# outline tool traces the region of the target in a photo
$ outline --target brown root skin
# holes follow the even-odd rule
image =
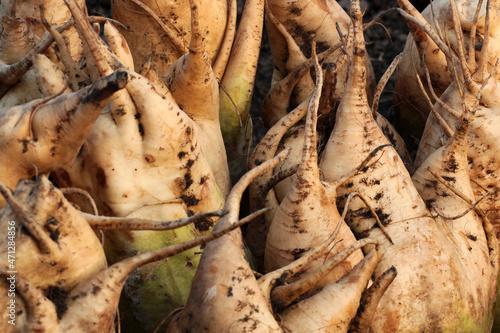
[[[183,332],[187,330],[203,332],[222,332],[235,331],[258,332],[262,331],[271,332],[281,332],[280,326],[276,321],[266,300],[260,290],[256,280],[247,260],[243,248],[243,241],[240,231],[235,231],[228,236],[212,242],[205,247],[189,298],[183,310],[171,321],[166,331],[171,332]],[[251,181],[260,174],[272,169],[287,155],[286,151],[273,159],[265,162],[247,172],[233,187],[226,201],[225,208],[230,210],[229,214],[219,219],[214,229],[216,231],[231,225],[238,217],[241,198],[244,191]]]
[[[4,110],[1,116],[0,126],[7,129],[9,134],[1,141],[3,162],[0,166],[2,176],[0,180],[10,187],[14,187],[19,179],[28,178],[38,173],[44,173],[52,171],[65,164],[76,155],[109,97],[116,91],[124,88],[128,79],[127,72],[117,72],[109,76],[101,79],[91,86],[74,93],[62,95],[51,100],[36,100],[30,103]]]

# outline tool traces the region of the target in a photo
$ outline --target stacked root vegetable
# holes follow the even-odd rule
[[[499,132],[494,130],[500,125],[497,61],[499,54],[496,29],[500,7],[495,1],[436,0],[421,14],[406,0],[399,0],[398,12],[405,18],[412,34],[402,55],[397,57],[377,86],[365,46],[360,0],[351,1],[350,16],[335,1],[247,0],[238,23],[236,0],[111,0],[113,18],[87,16],[84,0],[7,1],[0,4],[0,105],[0,237],[0,332],[490,332],[494,324],[497,290],[500,218]],[[254,148],[250,147],[253,128],[249,112],[265,16],[274,67],[272,86],[262,106],[262,118],[269,131]],[[395,127],[377,112],[380,93],[397,67]],[[414,164],[405,144],[414,145],[420,141]],[[248,187],[249,203],[241,200]]]

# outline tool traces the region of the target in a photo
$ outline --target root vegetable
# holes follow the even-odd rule
[[[240,231],[235,231],[229,236],[210,243],[205,248],[193,284],[188,300],[184,308],[171,320],[166,332],[182,332],[189,330],[200,332],[281,332],[280,326],[276,321],[270,309],[267,301],[260,289],[244,253],[242,236]],[[260,174],[270,170],[288,154],[284,152],[272,160],[263,163],[247,172],[233,187],[226,201],[225,208],[229,210],[229,214],[219,219],[214,229],[216,231],[228,227],[236,221],[239,213],[241,197],[244,191],[251,181]]]
[[[182,332],[190,330],[202,332],[282,332],[285,326],[292,332],[300,332],[299,326],[287,321],[278,324],[272,312],[271,291],[274,287],[300,271],[308,262],[328,252],[336,233],[321,245],[305,253],[301,258],[289,265],[265,275],[257,281],[245,257],[241,233],[235,231],[229,236],[206,245],[187,305],[171,320],[166,332]],[[286,151],[273,159],[265,162],[247,172],[233,188],[228,196],[225,207],[231,212],[219,220],[214,230],[230,225],[237,218],[242,192],[256,176],[273,168],[285,156]],[[337,287],[330,287],[339,291],[349,289],[354,291],[344,300],[352,305],[352,316],[355,315],[361,292],[365,287],[374,266],[380,257],[373,252],[371,256]],[[321,311],[337,312],[340,321],[349,322],[342,306],[322,306],[317,300],[308,300],[309,309]],[[306,328],[306,331],[319,328],[316,323]],[[340,298],[342,293],[331,292]],[[283,315],[276,312],[277,317]]]
[[[302,300],[298,299],[296,303],[283,310],[281,306],[286,306],[298,296],[306,293],[311,289],[334,267],[340,263],[348,256],[361,247],[378,243],[372,239],[363,239],[351,245],[316,270],[304,276],[298,281],[285,285],[288,279],[296,275],[312,261],[321,256],[325,256],[333,240],[337,237],[337,233],[344,220],[346,211],[345,209],[334,233],[322,244],[315,248],[308,251],[301,257],[289,265],[269,273],[259,279],[259,284],[264,294],[269,296],[276,314],[283,318],[281,323],[287,332],[318,330],[329,332],[347,332],[347,325],[354,316],[356,310],[361,308],[360,297],[375,266],[379,262],[383,251],[373,250],[356,266],[339,281],[326,286],[316,294]],[[384,292],[383,287],[392,281],[384,281],[384,284],[377,285],[365,297],[375,294],[369,305],[376,304]],[[355,317],[357,321],[370,322],[374,312],[368,311]],[[394,270],[393,266],[390,270]]]
[[[297,44],[293,38],[283,25],[274,16],[268,6],[267,0],[265,6],[267,35],[269,39],[269,44],[271,48],[271,52],[278,57],[277,53],[285,51],[285,54],[279,59],[284,63],[284,67],[278,68],[273,74],[273,78],[280,77],[284,77],[307,60]],[[306,75],[300,78],[297,83],[295,88],[295,92],[291,102],[293,105],[297,105],[308,97],[314,88],[314,84],[309,69]],[[281,62],[276,65],[283,65]],[[270,85],[274,87],[274,82]]]
[[[82,145],[105,104],[112,94],[126,85],[128,77],[125,72],[117,72],[109,76],[96,81],[93,85],[74,93],[62,95],[58,97],[32,101],[26,104],[2,110],[0,126],[5,129],[5,135],[1,145],[2,159],[0,180],[6,185],[13,188],[19,179],[28,178],[38,173],[44,173],[52,171],[62,166],[75,157]]]
[[[217,80],[211,66],[209,57],[205,50],[204,43],[200,26],[198,8],[195,1],[191,0],[191,41],[189,47],[189,51],[173,63],[164,75],[164,80],[174,99],[181,109],[200,126],[200,141],[201,149],[213,172],[216,181],[223,195],[227,196],[231,187],[231,183],[224,143],[221,131],[219,116],[219,88]]]
[[[41,176],[37,181],[21,180],[12,195],[9,189],[0,184],[0,191],[9,203],[0,212],[1,226],[0,245],[0,269],[7,271],[17,271],[30,280],[34,289],[38,288],[45,296],[53,299],[66,294],[81,282],[107,267],[104,251],[97,236],[80,214],[49,181],[46,176]],[[22,327],[26,317],[21,315],[23,311],[28,311],[28,327],[44,326],[46,322],[57,318],[56,311],[62,311],[50,302],[54,318],[50,317],[51,312],[44,309],[44,305],[40,305],[42,317],[30,316],[35,300],[24,303],[16,298],[16,327]],[[0,286],[2,308],[6,308],[9,298],[7,298],[9,287]],[[14,327],[3,320],[0,326],[4,332],[9,332]],[[15,264],[8,260],[12,258],[7,251],[15,252]],[[23,287],[17,290],[24,294],[31,292]],[[21,282],[18,275],[14,274],[16,282]],[[25,327],[22,331],[31,331]]]
[[[36,0],[7,0],[1,2],[0,9],[0,17],[11,15],[12,17],[21,19],[25,21],[32,32],[40,38],[45,32],[45,28],[41,19],[39,4],[45,5],[45,12],[50,24],[61,26],[72,18],[69,11],[64,5],[63,0],[52,0],[48,1]],[[77,61],[81,58],[82,46],[75,29],[72,27],[63,33],[64,38],[69,48],[72,57]],[[79,5],[85,8],[85,0],[77,0]]]
[[[61,72],[55,64],[43,55],[36,55],[33,60],[33,66],[32,70],[36,79],[36,86],[44,98],[63,93],[71,93],[72,91],[69,86],[66,77],[63,72]]]
[[[127,29],[121,31],[130,47],[134,60],[135,68],[139,69],[147,60],[151,54],[152,69],[161,76],[171,64],[189,50],[188,44],[191,38],[190,12],[190,6],[187,1],[121,0],[112,0],[111,5],[113,18],[127,25]],[[228,5],[226,0],[211,1],[199,0],[198,5],[200,13],[200,25],[207,53],[212,63],[216,59],[224,37],[225,32],[228,27]]]
[[[104,25],[103,33],[109,46],[111,50],[123,64],[125,66],[133,70],[134,70],[133,54],[132,53],[125,38],[111,22],[106,22]]]
[[[15,84],[10,87],[0,99],[0,108],[5,109],[12,107],[17,106],[28,103],[34,100],[39,99],[43,97],[48,97],[42,95],[38,89],[37,75],[36,70],[37,72],[36,65],[25,72],[18,80]]]
[[[463,329],[474,331],[486,331],[491,323],[486,309],[482,307],[490,296],[483,294],[469,303],[462,301],[486,284],[490,289],[489,278],[477,282],[468,273],[467,265],[487,269],[482,263],[475,264],[480,259],[474,256],[462,257],[452,238],[431,215],[412,182],[400,158],[393,149],[385,149],[376,163],[369,166],[364,172],[352,178],[350,183],[338,190],[340,196],[358,190],[377,214],[394,243],[392,246],[372,219],[367,218],[367,210],[353,201],[353,210],[346,220],[355,234],[377,239],[385,250],[384,256],[374,272],[375,279],[392,266],[398,270],[398,276],[386,291],[378,306],[370,329],[375,332],[395,331],[410,332],[426,330],[433,331],[453,331]],[[352,3],[351,13],[353,17],[355,38],[353,60],[345,95],[339,107],[336,123],[320,165],[328,181],[336,180],[345,173],[345,167],[352,167],[367,154],[366,149],[387,142],[374,120],[367,104],[365,93],[364,46],[361,31],[361,20],[358,1]],[[425,295],[423,299],[413,295]]]
[[[305,116],[309,102],[307,99],[295,109],[279,120],[266,134],[255,148],[249,160],[249,170],[274,157],[278,149],[278,146],[282,138],[289,129]],[[245,240],[255,258],[258,271],[263,269],[264,251],[268,229],[274,215],[274,210],[262,217],[249,226]],[[272,171],[270,170],[257,177],[249,186],[250,208],[253,212],[263,207],[271,207],[276,208],[280,205],[273,188],[263,194],[262,188],[272,176]]]
[[[396,77],[395,88],[395,125],[409,146],[410,150],[415,150],[418,146],[418,139],[421,137],[430,108],[420,90],[417,79],[418,75],[424,82],[425,72],[421,57],[425,54],[425,63],[431,74],[432,87],[439,97],[452,82],[460,79],[461,69],[454,66],[458,59],[456,52],[458,47],[457,35],[454,28],[452,11],[449,0],[434,1],[420,14],[409,1],[401,0],[398,2],[401,8],[429,29],[435,30],[433,38],[429,38],[423,27],[415,22],[409,16],[405,18],[412,34],[408,37],[400,66]],[[454,2],[460,15],[459,19],[461,24],[468,49],[473,50],[478,50],[482,48],[485,35],[485,10],[487,1],[464,1],[460,0]],[[490,48],[490,53],[494,55],[487,64],[489,73],[495,67],[494,60],[500,54],[497,47]],[[467,61],[469,68],[474,72],[480,65],[474,60],[476,52],[470,52]],[[490,39],[497,41],[496,24],[491,24]],[[491,15],[497,16],[498,4],[493,0]],[[426,93],[430,94],[429,88],[425,85]]]
[[[71,289],[79,283],[98,271],[106,267],[106,261],[102,247],[97,237],[86,221],[79,213],[64,197],[62,193],[52,185],[46,176],[41,176],[37,182],[25,180],[20,181],[13,195],[4,185],[0,185],[0,191],[7,200],[8,204],[1,210],[2,222],[2,267],[8,267],[7,263],[8,235],[15,234],[16,256],[15,267],[36,286],[44,290],[51,288],[59,288],[66,291]],[[20,233],[21,229],[25,229],[28,233]],[[8,229],[13,232],[7,233]]]
[[[339,4],[335,1],[329,1],[325,2],[320,0],[309,1],[299,0],[289,0],[285,1],[277,0],[268,0],[270,10],[277,20],[283,24],[286,29],[292,36],[306,57],[310,57],[311,44],[314,40],[318,46],[318,51],[321,52],[341,42],[341,37],[339,31],[346,33],[350,24],[349,17]],[[368,96],[371,96],[375,86],[374,76],[370,61],[366,58]],[[283,63],[286,58],[286,50],[283,49],[275,53],[276,47],[273,47],[273,61],[277,69],[284,68]],[[336,60],[339,56],[341,51],[339,50],[326,59],[328,62]],[[339,90],[338,94],[342,96],[343,84],[336,86]],[[346,69],[338,76],[345,78]],[[283,73],[277,77],[285,77]],[[344,82],[342,79],[338,82]]]
[[[349,326],[349,332],[356,333],[369,332],[371,323],[377,307],[381,298],[387,289],[397,276],[397,269],[393,266],[388,270],[378,277],[378,278],[362,296],[360,302],[360,306],[356,315],[352,320]]]
[[[17,62],[33,48],[38,43],[39,39],[29,28],[26,22],[21,19],[8,16],[2,16],[1,18],[0,45],[0,59],[9,65]]]
[[[478,65],[476,71],[469,69],[468,60],[472,55],[463,52],[458,59],[463,73],[467,79],[463,84],[454,82],[441,96],[435,107],[437,114],[431,114],[427,121],[415,162],[419,166],[432,154],[435,149],[442,146],[447,142],[449,133],[446,127],[453,133],[464,105],[468,108],[473,108],[474,103],[478,103],[476,114],[470,130],[468,153],[469,163],[469,172],[476,200],[490,193],[479,205],[484,211],[497,230],[497,236],[500,235],[500,206],[498,202],[500,183],[500,176],[495,167],[498,163],[498,135],[496,129],[500,122],[498,114],[498,107],[500,103],[498,99],[498,79],[495,79],[496,67],[487,78],[488,69]],[[483,63],[487,65],[492,57],[488,46],[496,42],[493,38],[488,42],[493,33],[488,33],[480,54],[476,54],[472,57],[474,64]],[[461,21],[456,10],[455,20],[458,30]],[[487,12],[493,12],[495,7],[491,7]],[[465,48],[460,40],[461,49]]]
[[[4,96],[11,86],[15,85],[20,78],[31,68],[33,59],[34,56],[48,49],[54,40],[48,33],[43,35],[38,43],[25,55],[18,61],[12,64],[7,64],[3,61],[0,61],[0,97]],[[71,26],[70,24],[66,24],[60,27],[61,32]]]
[[[263,30],[264,0],[248,0],[245,4],[234,42],[225,71],[220,84],[220,114],[221,128],[225,143],[232,183],[236,182],[245,171],[242,166],[246,165],[248,152],[251,144],[252,122],[251,117],[249,117],[250,105],[252,97]]]
[[[152,252],[140,254],[115,264],[94,274],[77,285],[62,298],[52,302],[35,285],[31,283],[20,274],[15,279],[16,288],[23,300],[28,311],[26,321],[27,332],[70,332],[74,331],[89,332],[110,332],[113,327],[116,312],[121,291],[129,274],[141,266],[170,257],[193,247],[205,244],[224,235],[250,221],[256,214],[246,218],[216,232],[186,242],[165,247]],[[6,270],[0,269],[0,275],[9,276]]]
[[[95,200],[100,212],[110,216],[115,216],[167,220],[182,218],[199,213],[217,210],[223,206],[224,198],[218,187],[213,173],[202,151],[200,141],[201,127],[147,79],[128,69],[131,85],[109,103],[110,112],[101,114],[80,155],[66,166],[67,178],[66,186],[74,186],[87,190]],[[151,265],[134,272],[125,286],[121,309],[125,319],[124,324],[131,330],[153,330],[166,314],[185,303],[200,256],[200,249],[192,249],[157,265]],[[217,218],[213,217],[173,231],[118,231],[106,232],[106,251],[110,262],[116,262],[137,253],[153,250],[166,244],[178,243],[208,232]],[[94,59],[93,75],[100,76],[115,67],[124,67],[120,60],[108,50],[86,20],[81,10],[76,7],[72,1],[68,2],[88,52],[87,59]]]
[[[266,127],[270,127],[277,123],[288,111],[289,106],[291,103],[291,97],[292,93],[299,83],[302,82],[304,77],[310,76],[310,67],[314,65],[312,58],[301,63],[292,70],[288,75],[273,86],[266,96],[263,104],[261,112],[264,123]],[[307,99],[303,95],[307,94],[308,97],[314,89],[309,89],[308,85],[304,81],[301,88],[301,95],[298,99],[300,103]],[[317,59],[322,60],[337,49],[341,45],[337,45],[319,54]]]
[[[359,300],[369,280],[373,270],[382,257],[374,248],[366,255],[365,259],[356,266],[337,283],[333,283],[323,288],[321,292],[287,309],[280,315],[283,322],[283,328],[288,332],[299,332],[319,330],[326,333],[343,332],[347,332],[351,320],[355,315],[359,306]]]
[[[323,81],[323,74],[314,50],[313,57],[315,61],[316,79],[316,86],[309,103],[300,162],[296,173],[292,177],[291,186],[273,217],[266,240],[265,255],[265,271],[271,271],[284,266],[292,262],[304,252],[321,244],[332,234],[340,218],[334,199],[336,195],[336,188],[339,184],[325,184],[320,181],[320,177],[316,147],[317,143],[317,114]],[[359,251],[328,274],[317,287],[322,287],[339,279],[363,258],[361,251]],[[354,236],[347,225],[343,223],[340,229],[335,249],[330,252],[332,257],[355,241]],[[318,262],[308,264],[308,269],[304,273],[315,269],[322,264]]]

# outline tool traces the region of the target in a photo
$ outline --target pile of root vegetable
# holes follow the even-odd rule
[[[500,311],[495,315],[499,266],[500,208],[500,53],[500,0],[435,0],[421,13],[407,0],[385,12],[403,16],[410,31],[404,51],[396,56],[377,84],[363,37],[381,18],[363,22],[360,0],[352,0],[347,13],[335,0],[246,0],[240,17],[236,0],[110,0],[112,17],[88,15],[85,0],[1,0],[0,9],[0,332],[21,332],[481,332],[500,332]],[[272,82],[260,110],[266,134],[252,146],[252,119],[249,114],[264,30],[272,52]],[[384,118],[379,98],[394,73],[394,122]]]

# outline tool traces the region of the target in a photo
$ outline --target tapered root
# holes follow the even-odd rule
[[[315,248],[313,248],[303,254],[300,258],[285,266],[266,274],[258,280],[259,284],[264,296],[268,299],[269,304],[271,304],[272,289],[276,286],[284,283],[289,278],[301,271],[312,261],[329,252],[329,247],[336,238],[341,226],[344,222],[348,210],[347,209],[350,201],[356,193],[352,193],[348,197],[341,217],[335,229],[328,239],[327,239],[320,245]]]
[[[374,96],[372,106],[372,112],[375,116],[376,111],[377,112],[381,95],[387,83],[399,64],[402,57],[403,53],[401,53],[395,57],[385,72],[377,85]]]
[[[115,230],[119,229],[132,230],[171,230],[211,217],[221,217],[227,214],[228,210],[218,210],[218,211],[202,213],[193,216],[175,220],[167,221],[155,221],[143,219],[130,218],[97,216],[95,215],[81,212],[82,214],[92,228],[99,230]]]
[[[392,266],[376,279],[370,288],[363,293],[357,313],[355,317],[350,324],[349,332],[356,333],[362,333],[369,332],[370,330],[371,323],[380,300],[385,292],[397,275],[396,267]]]
[[[329,260],[319,268],[296,281],[290,284],[275,287],[272,291],[271,298],[273,303],[273,307],[277,310],[284,308],[291,304],[296,299],[307,292],[312,289],[323,279],[330,273],[332,269],[342,262],[353,253],[367,245],[378,245],[378,241],[371,239],[362,239],[352,244]]]
[[[32,218],[30,213],[25,210],[6,186],[0,183],[0,193],[5,199],[15,213],[19,218],[21,223],[34,240],[41,254],[53,256],[55,259],[61,253],[57,245],[36,221]]]

